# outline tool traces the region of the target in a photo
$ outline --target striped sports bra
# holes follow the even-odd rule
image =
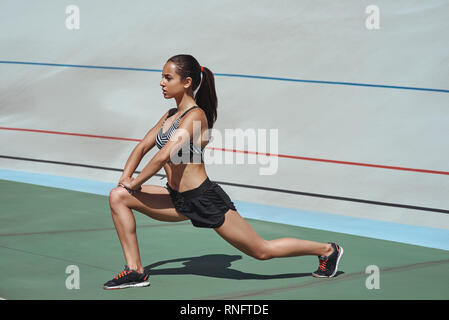
[[[178,128],[180,121],[187,112],[195,108],[200,108],[197,106],[193,106],[184,112],[168,129],[164,134],[163,127],[167,119],[177,112],[177,108],[173,108],[169,110],[169,115],[164,121],[158,134],[156,137],[156,144],[159,149],[162,149],[164,145],[168,142]],[[189,149],[190,153],[190,160],[192,163],[194,155],[201,155],[201,163],[203,163],[203,153],[204,147],[199,147],[192,142],[194,141],[190,141],[190,145]],[[182,148],[178,152],[178,156],[182,158]],[[167,162],[171,162],[170,160]]]

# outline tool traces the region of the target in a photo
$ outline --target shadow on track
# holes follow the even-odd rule
[[[249,279],[257,279],[262,280],[273,279],[294,278],[311,276],[311,273],[294,273],[271,275],[266,275],[244,272],[230,268],[232,262],[242,259],[242,256],[238,255],[213,254],[194,257],[190,257],[167,260],[154,263],[145,267],[145,272],[149,272],[150,275],[170,275],[168,274],[179,275],[184,274],[205,276],[219,278],[240,280]],[[170,268],[161,269],[156,267],[169,263],[180,262],[184,261],[184,267]]]

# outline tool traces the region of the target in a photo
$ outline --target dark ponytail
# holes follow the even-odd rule
[[[203,70],[201,73],[201,66],[195,58],[190,55],[183,54],[179,55],[176,55],[167,60],[174,63],[176,66],[177,72],[181,77],[182,82],[188,77],[192,77],[192,88],[194,92],[200,86],[194,98],[199,107],[205,112],[208,123],[208,129],[212,128],[217,118],[217,97],[215,87],[214,75],[207,67],[203,66]]]

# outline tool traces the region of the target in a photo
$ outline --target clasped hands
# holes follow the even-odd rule
[[[122,186],[123,187],[132,195],[134,195],[136,192],[141,190],[142,189],[140,185],[135,185],[134,180],[136,179],[132,177],[122,177],[119,181],[118,186]]]

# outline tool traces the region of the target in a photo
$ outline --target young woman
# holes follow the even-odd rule
[[[131,153],[117,187],[110,191],[109,202],[113,220],[124,254],[127,265],[116,277],[104,284],[104,289],[112,289],[147,286],[149,281],[141,262],[136,232],[136,225],[132,209],[141,212],[154,219],[169,222],[176,222],[190,219],[194,227],[212,228],[225,240],[244,253],[259,260],[307,255],[316,255],[319,259],[319,267],[312,275],[316,277],[332,277],[336,274],[339,261],[343,253],[343,248],[334,243],[321,243],[293,238],[282,238],[268,241],[261,238],[238,212],[230,198],[218,184],[209,180],[201,154],[209,139],[204,139],[217,118],[217,99],[213,74],[208,68],[201,66],[192,55],[177,55],[170,58],[163,67],[161,85],[164,97],[168,99],[175,98],[177,107],[166,112]],[[131,177],[144,155],[156,145],[159,150],[136,178]],[[167,181],[166,187],[142,184],[159,171],[163,167],[166,173]],[[177,161],[184,158],[181,154],[187,150],[191,161]]]

